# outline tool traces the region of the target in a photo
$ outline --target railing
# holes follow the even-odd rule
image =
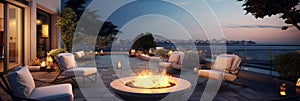
[[[248,70],[261,73],[266,74],[273,76],[278,76],[278,73],[274,70],[275,66],[274,60],[276,56],[283,53],[294,52],[298,50],[300,50],[300,45],[245,45],[241,46],[238,46],[240,49],[230,49],[231,46],[227,46],[230,48],[227,48],[227,52],[236,54],[240,56],[246,57],[246,62],[245,60],[244,66],[246,67],[245,70]],[[243,47],[243,49],[242,50],[241,47]],[[236,46],[234,46],[234,47],[238,47]]]

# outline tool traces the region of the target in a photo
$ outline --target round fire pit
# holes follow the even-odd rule
[[[168,95],[168,94],[172,93],[172,98],[179,97],[188,90],[191,86],[190,82],[189,82],[186,80],[178,78],[173,77],[169,77],[169,81],[173,81],[171,85],[171,86],[160,88],[145,88],[135,87],[131,84],[132,82],[136,77],[137,76],[131,76],[133,77],[128,77],[117,79],[111,82],[110,85],[113,91],[123,99],[127,101],[131,101],[135,100],[135,101],[139,100],[148,101],[153,101],[162,99]]]

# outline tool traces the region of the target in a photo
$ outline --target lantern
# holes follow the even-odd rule
[[[122,68],[122,63],[123,62],[119,61],[117,63],[117,68],[120,69]]]

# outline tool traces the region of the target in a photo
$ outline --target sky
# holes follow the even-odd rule
[[[286,31],[281,30],[281,27],[286,25],[282,19],[279,19],[279,15],[263,18],[265,19],[256,19],[250,14],[245,15],[245,12],[242,7],[243,2],[236,2],[236,0],[167,0],[163,1],[157,0],[141,0],[137,1],[131,0],[95,0],[87,7],[90,9],[98,10],[99,15],[101,15],[101,19],[110,21],[117,25],[122,34],[117,35],[119,39],[134,39],[138,34],[148,32],[170,39],[200,39],[200,40],[224,38],[228,40],[250,40],[258,43],[279,44],[300,44],[300,32],[295,28],[290,28]]]

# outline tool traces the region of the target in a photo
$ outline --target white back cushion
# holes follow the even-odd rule
[[[35,84],[31,74],[28,69],[27,67],[18,67],[16,68],[7,75],[7,76],[10,86],[11,87],[14,94],[21,97],[28,97],[32,92],[35,88]]]
[[[214,65],[214,69],[224,71],[225,70],[229,70],[230,69],[232,64],[233,58],[228,56],[220,56],[222,55],[218,56],[217,57]]]
[[[168,62],[169,62],[173,63],[178,64],[179,58],[180,58],[180,54],[176,53],[172,53],[169,58]]]
[[[240,57],[236,55],[227,54],[223,54],[219,56],[223,56],[232,57],[233,58],[231,67],[227,70],[233,71],[237,70],[241,62],[241,58]]]
[[[77,65],[73,54],[69,53],[62,53],[58,55],[58,59],[60,63],[60,65],[61,65],[63,69],[70,69],[76,67],[77,67]]]
[[[82,54],[79,52],[75,52],[74,55],[77,59],[78,58],[82,57]]]

